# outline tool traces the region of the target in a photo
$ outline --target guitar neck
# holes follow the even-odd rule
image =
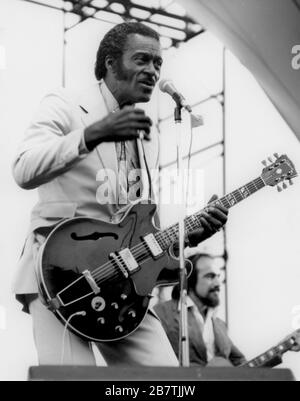
[[[261,177],[258,177],[240,188],[209,204],[209,206],[213,206],[218,204],[222,205],[228,209],[245,199],[256,192],[262,188],[266,185]],[[165,250],[169,248],[174,242],[178,240],[179,231],[179,227],[178,223],[177,223],[162,231],[156,233],[155,236],[161,247],[161,248]],[[200,217],[201,217],[202,210],[194,214],[185,218],[185,228],[186,234],[188,234],[197,228],[201,227]]]
[[[276,346],[272,348],[271,348],[264,353],[249,361],[242,365],[243,367],[247,367],[251,368],[256,367],[256,368],[261,367],[273,359],[274,357],[279,356],[288,351],[292,348],[295,343],[294,337],[290,337],[290,338],[284,341],[283,341]]]

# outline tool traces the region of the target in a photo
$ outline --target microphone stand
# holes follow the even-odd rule
[[[179,279],[180,291],[179,309],[180,313],[179,336],[179,362],[181,367],[189,367],[190,363],[189,356],[189,341],[188,330],[187,307],[187,276],[185,266],[184,252],[185,236],[185,196],[184,183],[183,160],[183,155],[181,143],[182,137],[182,118],[181,113],[182,109],[182,105],[180,101],[176,101],[176,107],[174,111],[174,115],[177,138],[177,174],[179,189],[179,194],[181,194],[182,203],[179,208],[179,257],[180,275]]]

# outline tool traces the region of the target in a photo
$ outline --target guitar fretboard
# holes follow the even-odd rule
[[[279,356],[291,349],[292,347],[295,343],[293,336],[285,341],[281,342],[281,343],[255,358],[242,365],[244,367],[248,367],[252,368],[255,367],[257,368],[262,366],[273,359],[274,357]]]
[[[259,177],[236,190],[213,202],[207,205],[209,206],[213,206],[218,204],[222,205],[228,209],[245,199],[259,190],[265,186],[265,184],[261,177]],[[155,237],[158,242],[163,250],[168,249],[173,243],[177,241],[179,234],[179,227],[178,222],[168,228],[155,234]],[[197,228],[201,227],[201,223],[200,218],[203,210],[185,218],[185,230],[186,234],[188,234]]]

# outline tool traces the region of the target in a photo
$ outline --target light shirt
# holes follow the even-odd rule
[[[118,164],[119,191],[118,196],[118,203],[121,207],[131,202],[129,200],[135,200],[142,196],[141,180],[141,176],[139,173],[140,165],[136,140],[128,140],[122,141],[115,142]],[[104,81],[100,81],[100,88],[108,113],[115,112],[120,110],[118,103]],[[139,181],[140,185],[134,185]],[[134,178],[129,181],[128,177]],[[138,188],[140,190],[136,193]]]
[[[198,325],[199,329],[202,334],[203,341],[206,347],[207,359],[208,362],[214,358],[216,353],[215,338],[213,322],[213,317],[214,319],[217,311],[216,308],[208,308],[207,313],[205,319],[203,317],[198,308],[192,299],[187,295],[187,308],[190,309],[193,314]]]

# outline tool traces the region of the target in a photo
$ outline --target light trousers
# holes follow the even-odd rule
[[[34,338],[37,350],[40,365],[96,365],[100,366],[115,365],[120,365],[169,366],[178,366],[179,364],[176,356],[158,318],[150,311],[146,315],[143,321],[137,330],[124,339],[112,342],[100,343],[90,343],[77,336],[68,330],[65,330],[63,324],[43,305],[39,299],[35,299],[30,303],[29,307],[33,322],[33,326]]]

